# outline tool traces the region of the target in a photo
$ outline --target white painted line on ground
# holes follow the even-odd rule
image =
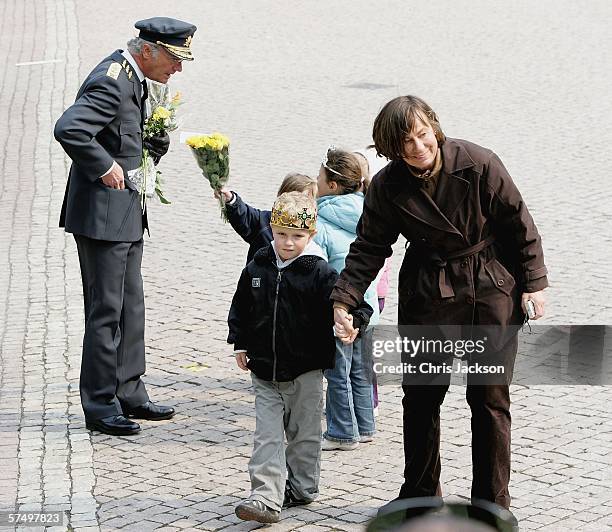
[[[46,60],[36,61],[26,62],[16,63],[15,67],[16,66],[27,66],[38,65],[54,63],[58,63],[64,61],[61,59],[52,59],[50,60]]]

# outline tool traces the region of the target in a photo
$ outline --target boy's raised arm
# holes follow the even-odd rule
[[[237,193],[232,191],[234,196],[230,203],[226,203],[226,211],[229,223],[239,236],[248,243],[251,244],[253,239],[269,224],[269,220],[264,211],[260,210],[245,203]]]

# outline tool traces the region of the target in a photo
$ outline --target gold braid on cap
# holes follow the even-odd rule
[[[193,56],[189,44],[190,46],[190,39],[188,45],[184,47],[171,45],[160,41],[156,41],[156,44],[163,47],[174,56],[182,60],[193,60]]]
[[[313,200],[302,194],[293,192],[280,195],[275,202],[271,212],[271,219],[270,224],[276,227],[307,230],[311,232],[316,231],[316,222],[317,216],[316,205]]]

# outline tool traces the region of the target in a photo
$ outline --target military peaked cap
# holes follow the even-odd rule
[[[191,44],[192,38],[197,28],[192,24],[172,18],[162,17],[154,17],[145,20],[141,20],[135,23],[135,27],[140,30],[139,37],[144,40],[163,46],[168,52],[177,58],[183,60],[194,60],[191,50]]]

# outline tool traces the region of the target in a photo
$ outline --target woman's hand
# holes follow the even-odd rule
[[[521,302],[522,308],[525,314],[528,314],[527,309],[527,301],[530,300],[533,302],[535,310],[535,317],[529,319],[536,320],[544,316],[545,312],[546,297],[543,290],[535,292],[531,293],[523,293],[521,297]]]
[[[336,303],[334,305],[334,327],[337,337],[345,344],[349,344],[353,342],[357,336],[359,329],[353,328],[353,317],[348,312],[347,308]]]
[[[236,360],[236,362],[239,368],[245,371],[248,371],[247,362],[247,352],[239,352],[235,354]]]
[[[214,196],[216,199],[220,199],[221,195],[223,196],[225,202],[227,202],[231,201],[233,196],[233,192],[225,188],[223,188],[219,191],[214,191]]]

